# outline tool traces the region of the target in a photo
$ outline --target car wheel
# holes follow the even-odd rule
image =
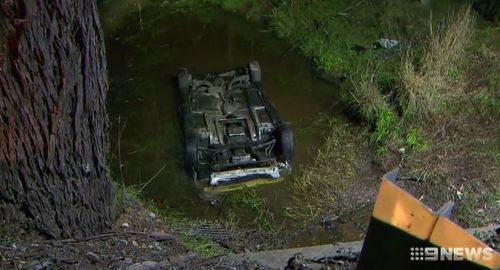
[[[282,159],[290,164],[292,163],[294,150],[294,142],[293,133],[290,125],[285,123],[283,123],[279,128],[278,133],[279,131],[279,140],[280,152]]]
[[[180,69],[177,74],[177,85],[180,92],[181,97],[184,99],[187,95],[189,88],[189,74],[187,69],[183,68],[184,69]]]
[[[250,82],[254,84],[262,83],[261,82],[261,71],[260,67],[259,62],[255,61],[251,61],[248,65],[250,78]]]
[[[185,139],[184,152],[184,162],[185,168],[188,173],[193,173],[193,171],[196,171],[196,167],[198,159],[198,149],[197,151],[198,143],[198,138],[195,133],[188,133]]]

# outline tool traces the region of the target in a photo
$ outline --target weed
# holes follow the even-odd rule
[[[292,196],[292,204],[296,207],[293,207],[284,214],[286,215],[305,222],[315,217],[327,209],[331,209],[335,207],[338,196],[345,191],[354,178],[355,174],[354,169],[350,166],[355,162],[361,143],[355,139],[347,124],[338,119],[333,122],[328,135],[324,144],[317,152],[311,166],[298,168],[296,176],[286,182]]]
[[[416,120],[425,120],[433,118],[438,111],[442,108],[443,104],[456,101],[458,97],[462,95],[464,82],[459,70],[460,59],[464,57],[464,53],[474,29],[475,17],[468,6],[459,11],[457,14],[452,14],[446,21],[442,27],[430,32],[428,43],[423,50],[423,56],[419,60],[417,65],[412,52],[407,48],[406,52],[402,58],[402,66],[401,77],[403,86],[402,91],[400,96],[402,105],[406,113],[416,118]]]
[[[208,258],[214,257],[226,254],[227,251],[217,244],[208,238],[201,237],[197,237],[185,234],[181,234],[179,238],[182,245],[185,246],[188,250],[193,251],[203,257]]]
[[[122,185],[116,182],[113,182],[115,193],[114,201],[117,208],[120,211],[130,207],[134,208],[138,208],[143,206],[141,198],[141,194],[137,186],[131,185],[122,186]]]
[[[497,165],[498,166],[500,166],[500,138],[497,138],[497,140],[491,143],[489,143],[486,145],[484,150]]]
[[[397,118],[394,112],[387,106],[383,107],[379,107],[376,113],[376,120],[375,129],[373,133],[371,134],[370,139],[373,143],[383,143],[388,140],[396,137],[398,130],[398,125]]]
[[[473,95],[473,99],[476,103],[480,105],[482,109],[493,114],[494,115],[500,116],[500,96],[495,96],[487,91],[483,90],[478,92]]]
[[[406,145],[413,149],[417,151],[422,151],[426,149],[427,145],[424,139],[422,138],[420,130],[413,128],[408,131],[408,132],[406,136]]]
[[[268,210],[265,199],[261,197],[257,194],[255,189],[246,189],[242,190],[231,192],[227,194],[223,197],[222,202],[223,206],[233,210],[232,211],[246,212],[249,216],[254,217],[254,220],[262,229],[272,231],[273,229],[273,217],[270,211]]]
[[[380,145],[376,148],[376,152],[377,156],[382,157],[386,157],[388,153],[388,149],[389,150],[387,146],[385,145]]]
[[[366,71],[362,73],[361,78],[356,80],[351,78],[353,89],[350,93],[348,100],[351,106],[361,118],[371,125],[375,125],[377,118],[377,112],[381,110],[385,106],[385,102],[383,97],[378,88],[374,73],[370,71]]]
[[[244,6],[250,1],[247,0],[209,0],[208,2],[222,6],[226,10],[234,12],[240,9]]]

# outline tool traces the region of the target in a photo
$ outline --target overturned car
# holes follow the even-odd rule
[[[204,79],[193,79],[187,69],[179,69],[177,79],[180,103],[179,110],[184,138],[184,164],[187,171],[196,180],[206,180],[212,186],[235,181],[259,178],[278,179],[282,173],[290,171],[294,146],[293,134],[290,125],[280,120],[273,106],[265,96],[261,82],[261,71],[258,62],[252,61],[245,67],[232,70],[219,74],[207,74]]]

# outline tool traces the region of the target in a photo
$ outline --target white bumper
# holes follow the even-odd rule
[[[281,164],[283,163],[272,166],[266,167],[238,169],[220,172],[215,172],[211,174],[209,182],[211,186],[215,186],[222,182],[227,182],[243,178],[262,177],[276,179],[280,177],[280,170],[289,168],[288,164]]]

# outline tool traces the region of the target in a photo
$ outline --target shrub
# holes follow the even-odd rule
[[[454,101],[462,95],[464,82],[463,76],[458,75],[460,68],[459,64],[464,55],[465,50],[470,40],[474,27],[475,17],[468,5],[455,14],[451,14],[442,27],[438,28],[435,33],[431,25],[431,30],[427,46],[424,47],[421,59],[416,63],[414,56],[408,48],[402,59],[402,64],[401,77],[403,85],[400,98],[405,113],[419,120],[424,120],[431,119],[442,107],[446,102]]]
[[[350,77],[352,91],[349,91],[350,95],[347,99],[349,104],[359,117],[360,117],[371,125],[375,125],[376,123],[377,113],[381,108],[386,106],[382,95],[379,89],[375,80],[375,73],[368,70],[359,74],[361,74],[360,78],[353,78],[353,76]]]

